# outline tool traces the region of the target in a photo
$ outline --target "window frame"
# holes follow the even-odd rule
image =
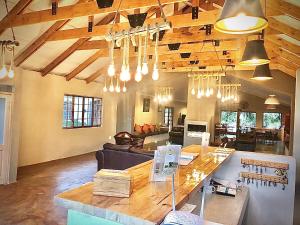
[[[277,112],[267,111],[265,112],[263,112],[262,115],[262,128],[267,129],[278,129],[276,130],[280,129],[281,126],[282,128],[283,122],[283,113],[282,112],[278,112],[277,110]],[[275,114],[273,113],[280,114],[280,127],[278,128],[268,128],[264,126],[264,114],[267,113],[271,113]]]
[[[242,127],[241,124],[241,117],[240,119],[241,113],[254,113],[255,115],[255,126],[253,127],[249,127],[252,128],[256,128],[257,126],[257,117],[258,113],[254,111],[241,111],[238,113],[239,115],[238,114],[240,122],[240,127]]]
[[[165,106],[164,111],[163,109],[163,114],[164,124],[166,124],[168,126],[172,125],[170,126],[173,127],[174,121],[174,107]],[[168,114],[167,119],[168,117],[168,123],[165,123],[166,115],[165,117],[166,111],[168,108]],[[171,120],[171,125],[170,123]]]
[[[67,97],[72,97],[72,109],[71,114],[72,126],[70,127],[65,127],[64,125],[65,123],[64,122],[65,118],[64,117],[65,110],[63,107],[63,117],[62,128],[65,129],[69,129],[88,128],[97,128],[102,127],[103,121],[103,98],[99,97],[95,97],[80,95],[68,94],[64,94],[64,98]],[[81,104],[82,115],[81,120],[82,118],[82,122],[81,126],[74,126],[74,106],[75,106],[74,102],[75,97],[83,98],[82,99],[82,106]],[[93,105],[91,113],[91,125],[87,126],[84,125],[84,121],[85,119],[84,115],[85,109],[85,99],[87,99],[90,98],[92,99],[92,105]],[[100,109],[99,116],[100,123],[96,125],[92,125],[94,124],[94,115],[95,111],[94,110],[95,105],[95,100],[100,100],[100,106],[99,111]]]

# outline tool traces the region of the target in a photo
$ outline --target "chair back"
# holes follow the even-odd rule
[[[67,225],[121,225],[123,224],[119,223],[94,216],[83,213],[73,210],[68,210],[68,218]]]

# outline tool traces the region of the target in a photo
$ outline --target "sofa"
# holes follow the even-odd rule
[[[255,151],[256,147],[256,133],[253,129],[252,131],[246,132],[237,131],[236,144],[236,149],[240,151]]]
[[[131,145],[117,145],[109,143],[107,143],[103,145],[103,149],[96,152],[96,157],[98,164],[98,170],[105,169],[107,169],[124,170],[139,164],[153,159],[153,155],[151,154],[145,154],[139,149],[135,150],[135,148],[130,146]]]
[[[133,136],[139,138],[143,138],[145,139],[146,137],[156,135],[168,133],[169,129],[167,126],[159,126],[151,124],[147,124],[141,125],[135,124],[134,129],[134,131]]]
[[[114,136],[115,140],[115,143],[118,145],[129,145],[131,149],[133,147],[136,148],[143,148],[145,137],[140,137],[133,135],[128,132],[119,132]]]

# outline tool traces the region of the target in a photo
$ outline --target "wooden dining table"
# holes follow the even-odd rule
[[[125,225],[154,225],[161,224],[166,216],[172,209],[171,179],[164,182],[152,182],[149,178],[152,166],[152,160],[133,167],[126,170],[133,176],[133,191],[129,198],[123,198],[103,196],[97,196],[93,195],[93,182],[88,183],[74,189],[58,194],[55,198],[56,204],[75,210],[110,220],[118,222]],[[179,209],[187,202],[192,195],[199,191],[205,182],[221,167],[224,162],[230,158],[235,149],[228,149],[227,154],[222,154],[216,153],[217,147],[208,147],[204,148],[197,145],[192,145],[185,148],[181,151],[199,153],[199,156],[194,159],[191,163],[186,166],[179,166],[175,178],[176,200],[176,208]],[[201,176],[199,180],[190,180],[187,175],[191,175],[195,171],[199,172]]]

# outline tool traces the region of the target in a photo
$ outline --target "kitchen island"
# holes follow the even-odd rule
[[[166,216],[172,209],[172,205],[171,182],[150,182],[149,177],[152,165],[152,160],[128,169],[129,173],[133,176],[133,192],[129,198],[124,198],[101,196],[93,196],[93,182],[88,183],[80,187],[58,194],[55,198],[56,203],[67,208],[110,220],[118,222],[125,225],[152,225],[161,224]],[[230,158],[234,151],[233,149],[227,149],[226,154],[216,153],[217,148],[213,147],[203,148],[197,145],[186,146],[182,151],[189,152],[199,153],[199,156],[192,161],[188,166],[180,166],[177,172],[175,180],[176,198],[176,208],[180,209],[184,204],[188,202],[191,196],[195,195],[209,178],[221,167],[224,162]],[[195,171],[201,174],[200,179],[189,179]]]

